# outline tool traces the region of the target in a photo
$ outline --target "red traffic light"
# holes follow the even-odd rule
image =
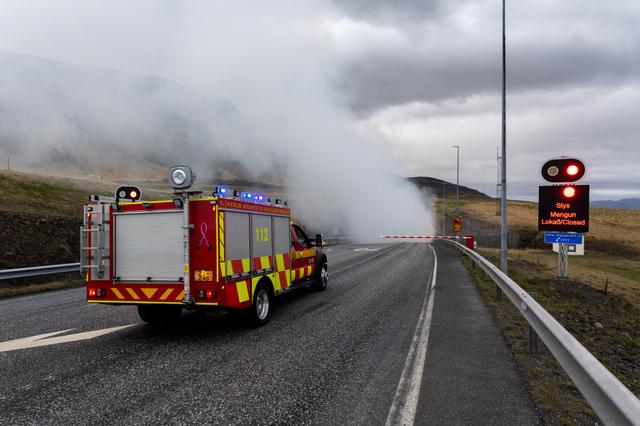
[[[580,169],[578,165],[574,164],[570,164],[567,168],[566,171],[567,175],[571,176],[575,176],[579,173]]]
[[[576,182],[584,176],[586,169],[583,162],[574,158],[560,158],[547,161],[542,168],[541,172],[544,179],[550,182],[560,183],[561,182]]]
[[[576,191],[575,187],[569,186],[568,186],[563,189],[563,195],[567,198],[572,198],[576,195]]]

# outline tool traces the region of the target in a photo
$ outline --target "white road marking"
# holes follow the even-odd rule
[[[84,340],[88,340],[108,334],[134,326],[134,323],[129,325],[121,326],[61,336],[53,337],[73,330],[75,329],[70,329],[23,338],[0,343],[0,353],[17,350],[58,344]]]
[[[382,248],[357,248],[353,250],[356,252],[366,251],[369,252],[375,252],[380,250]]]
[[[425,363],[435,295],[437,268],[437,258],[434,248],[430,245],[434,258],[434,267],[431,275],[430,286],[424,300],[420,317],[417,324],[413,340],[407,356],[404,368],[385,425],[413,425],[417,408]]]

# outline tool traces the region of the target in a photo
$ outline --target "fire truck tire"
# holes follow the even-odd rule
[[[256,285],[252,306],[248,308],[246,313],[249,324],[254,327],[259,327],[267,323],[271,316],[271,311],[273,307],[273,295],[268,282],[263,280]]]
[[[324,258],[317,269],[316,267],[316,272],[313,284],[312,283],[312,288],[317,291],[324,291],[327,287],[329,274],[328,273],[328,267],[325,259]]]
[[[138,307],[138,314],[143,321],[151,325],[168,325],[176,322],[180,318],[182,311],[182,306],[178,305],[160,305],[140,304]]]

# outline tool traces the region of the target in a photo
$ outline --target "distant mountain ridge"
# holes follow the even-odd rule
[[[625,198],[627,199],[613,200],[602,200],[594,201],[590,202],[590,206],[594,208],[614,208],[619,209],[640,210],[640,198]]]
[[[210,176],[246,177],[251,171],[234,159],[237,153],[246,151],[240,143],[247,138],[244,117],[230,101],[173,81],[102,68],[76,65],[34,56],[0,51],[0,158],[9,158],[29,169],[49,172],[62,171],[75,174],[104,174],[110,178],[141,178],[150,179],[164,177],[166,166],[176,162],[198,165]]]
[[[416,177],[411,177],[405,178],[410,182],[420,189],[426,189],[433,193],[436,196],[440,198],[443,196],[443,192],[446,192],[446,197],[448,198],[452,196],[455,197],[456,191],[456,184],[432,177],[427,177],[420,176]],[[460,196],[487,199],[492,198],[485,194],[472,188],[460,184],[459,189]]]

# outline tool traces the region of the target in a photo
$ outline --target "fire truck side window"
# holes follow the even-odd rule
[[[295,231],[298,242],[302,247],[307,248],[309,247],[308,240],[308,239],[306,235],[302,229],[298,226],[297,225],[293,225],[294,231]]]

